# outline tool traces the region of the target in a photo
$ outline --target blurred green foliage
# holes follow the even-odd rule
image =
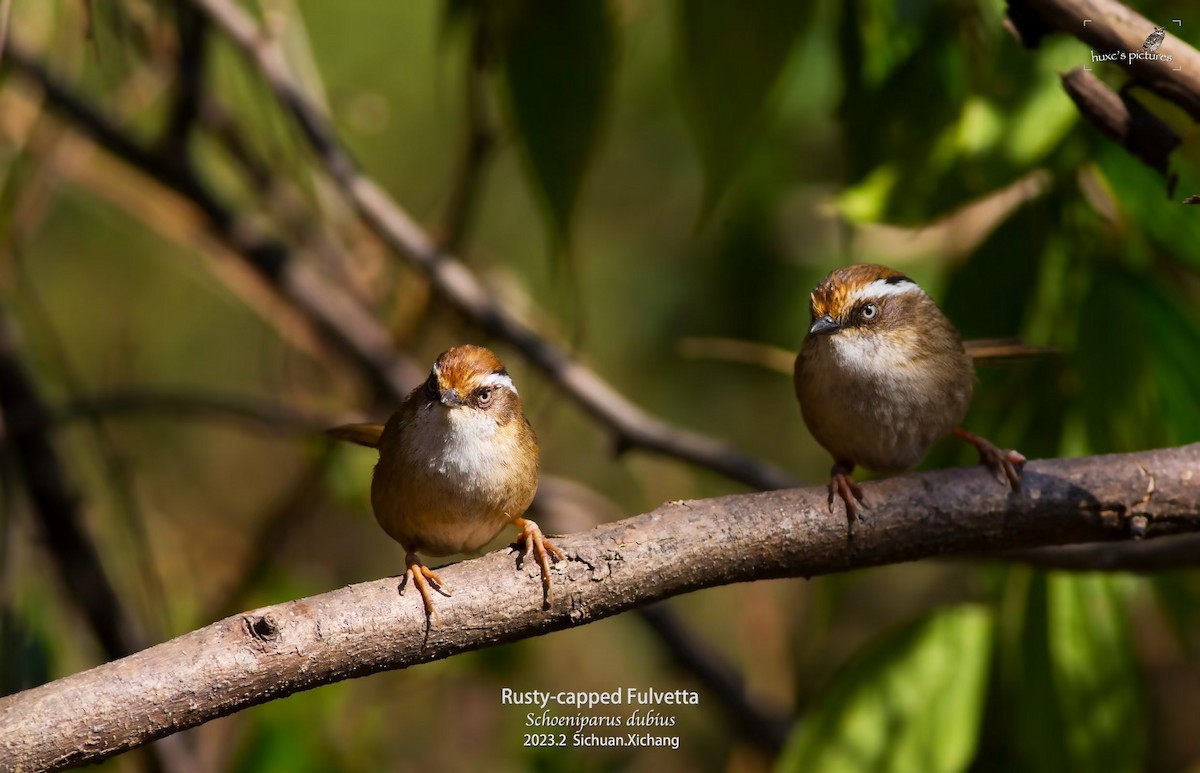
[[[827,696],[803,717],[792,747],[781,757],[779,769],[789,771],[877,770],[882,771],[962,771],[972,759],[980,727],[990,648],[991,618],[987,609],[964,606],[947,608],[903,628],[880,636],[845,667]]]
[[[1200,211],[1177,200],[1200,191],[1200,131],[1174,106],[1145,99],[1184,139],[1172,161],[1179,192],[1079,119],[1056,74],[1089,61],[1087,46],[1059,35],[1026,52],[1003,29],[1003,6],[966,0],[708,3],[631,1],[261,0],[254,8],[367,172],[435,234],[446,224],[470,133],[463,89],[478,34],[489,46],[481,75],[500,138],[475,185],[478,208],[459,252],[502,298],[552,337],[580,318],[579,354],[639,405],[823,483],[830,461],[802,427],[787,376],[744,365],[680,355],[683,337],[731,337],[797,349],[808,321],[807,292],[831,267],[859,260],[894,264],[921,281],[968,338],[1019,335],[1062,355],[981,373],[968,427],[1032,457],[1128,451],[1200,441]],[[799,720],[781,770],[1173,770],[1200,764],[1200,745],[1184,716],[1200,697],[1196,642],[1200,586],[1193,571],[1154,579],[1042,573],[1019,567],[921,563],[817,580],[718,588],[671,602],[697,633],[742,670],[750,694]],[[0,218],[5,236],[0,278],[3,309],[18,321],[45,397],[54,405],[124,387],[269,397],[309,411],[387,413],[368,402],[362,378],[197,232],[186,209],[39,113],[37,95],[7,74],[0,90]],[[312,437],[148,413],[106,418],[107,444],[82,425],[65,425],[57,437],[107,566],[158,638],[181,633],[230,611],[398,572],[403,556],[369,517],[370,452],[344,448],[323,464]],[[524,643],[305,693],[213,723],[189,734],[217,768],[246,770],[391,769],[769,769],[775,762],[734,734],[714,694],[679,715],[682,750],[532,750],[521,746],[525,715],[498,704],[501,686],[589,690],[696,687],[632,615]],[[228,45],[213,37],[206,76],[244,145],[274,176],[265,184],[242,171],[233,148],[210,131],[194,137],[189,155],[213,187],[388,321],[400,346],[422,365],[448,345],[480,336],[429,301],[424,284],[360,233],[270,92]],[[151,142],[168,122],[175,46],[173,4],[140,0],[88,4],[59,0],[20,6],[13,32],[134,136]],[[6,692],[88,667],[99,657],[49,566],[24,502],[5,477],[0,681]],[[723,479],[639,453],[613,459],[609,438],[496,341],[496,345],[520,386],[543,447],[544,470],[605,492],[621,513],[733,490]],[[290,511],[264,553],[255,538],[296,485],[317,476],[324,494]],[[1138,8],[1184,38],[1200,21],[1190,5],[1168,0]],[[580,292],[564,303],[550,253],[566,246]],[[970,450],[946,442],[925,465],[973,464]],[[326,228],[344,264],[310,247]],[[114,481],[105,456],[119,456],[132,482]],[[144,525],[147,548],[130,532],[130,518]],[[1096,73],[1120,88],[1119,68]]]

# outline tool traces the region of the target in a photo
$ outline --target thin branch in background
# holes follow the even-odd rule
[[[205,66],[207,59],[207,40],[208,22],[206,17],[199,13],[185,0],[174,0],[178,46],[176,73],[172,86],[173,94],[161,146],[164,157],[186,164],[190,137],[200,112],[204,89]]]
[[[788,376],[792,375],[796,352],[768,344],[742,339],[711,337],[689,337],[679,340],[678,353],[683,357],[730,362],[754,366]],[[998,338],[994,339],[974,339],[963,341],[963,346],[975,366],[1000,364],[1020,360],[1058,355],[1059,350],[1053,347],[1028,345],[1018,338]]]
[[[0,408],[5,420],[5,438],[29,496],[44,539],[60,576],[80,608],[102,650],[110,660],[142,650],[147,642],[139,624],[126,607],[109,579],[94,545],[86,532],[79,509],[79,499],[71,492],[57,454],[49,438],[50,419],[21,360],[15,336],[6,317],[0,313]]]
[[[215,620],[234,613],[243,608],[248,597],[259,585],[269,570],[289,534],[293,533],[306,516],[315,512],[324,501],[325,488],[324,475],[334,457],[332,442],[322,442],[321,450],[315,459],[306,464],[285,493],[266,515],[259,519],[249,548],[240,563],[240,571],[204,614],[203,620]]]
[[[127,416],[160,415],[176,420],[187,418],[205,421],[216,419],[235,422],[287,432],[309,433],[318,436],[331,426],[350,421],[357,417],[310,413],[289,407],[274,400],[210,393],[198,390],[185,392],[127,388],[73,399],[59,407],[54,414],[54,421],[67,422],[95,416]]]
[[[4,440],[27,492],[40,532],[59,576],[87,622],[101,649],[111,661],[136,652],[147,646],[147,640],[138,621],[123,601],[110,581],[94,544],[84,525],[77,496],[71,491],[57,454],[49,438],[50,424],[48,415],[26,370],[4,310],[0,308],[0,413],[4,418]],[[186,738],[181,736],[155,743],[139,762],[146,771],[182,771],[195,769],[193,755]]]
[[[451,253],[458,252],[473,222],[481,198],[484,178],[490,157],[497,140],[497,131],[490,116],[487,86],[490,58],[488,36],[482,21],[476,18],[471,35],[469,55],[464,78],[464,108],[466,129],[461,156],[443,219],[442,231],[437,246],[441,251]]]
[[[765,750],[774,758],[783,750],[791,725],[790,717],[772,712],[747,696],[741,674],[717,652],[708,647],[688,630],[663,602],[638,608],[638,614],[652,629],[679,665],[691,673],[720,698],[727,715],[739,734]]]
[[[5,43],[7,39],[9,26],[12,0],[0,0],[0,63],[2,63]]]
[[[585,624],[686,592],[737,582],[787,577],[809,577],[926,558],[1107,540],[1129,540],[1139,518],[1147,538],[1200,532],[1200,443],[1173,449],[1086,458],[1038,460],[1026,465],[1022,493],[1006,491],[985,470],[970,468],[907,475],[863,484],[874,506],[871,520],[858,524],[850,542],[844,513],[828,511],[824,486],[670,503],[646,514],[555,540],[569,558],[555,565],[552,581],[559,590],[544,609],[537,566],[516,570],[511,550],[501,550],[438,570],[457,592],[439,607],[440,623],[428,629],[420,601],[398,595],[395,576],[238,614],[139,654],[0,699],[0,752],[34,770],[95,762],[158,737],[319,685],[446,658],[456,654]]]
[[[51,176],[40,169],[30,184],[22,186],[9,219],[8,239],[0,246],[0,252],[13,267],[19,292],[26,308],[36,321],[42,336],[49,346],[57,371],[69,391],[79,395],[83,388],[53,315],[29,276],[22,254],[22,247],[40,227],[55,196]],[[116,509],[133,544],[140,587],[144,589],[161,634],[170,632],[169,608],[162,579],[155,564],[145,521],[133,489],[132,474],[112,434],[101,420],[96,419],[89,422],[90,435],[97,448],[117,505]]]
[[[1037,568],[1065,571],[1121,571],[1139,573],[1155,573],[1191,569],[1200,566],[1200,534],[1186,534],[1166,538],[1143,541],[1071,545],[1015,551],[1007,551],[979,557],[984,559],[1026,564]]]
[[[671,456],[760,489],[786,488],[795,485],[795,479],[780,468],[752,457],[704,435],[672,425],[642,410],[559,346],[544,338],[498,302],[462,262],[440,251],[423,229],[370,177],[362,175],[321,112],[302,91],[277,46],[266,37],[256,21],[235,4],[219,0],[192,0],[250,61],[297,122],[317,158],[366,223],[389,247],[424,271],[443,298],[488,333],[509,342],[590,415],[618,437],[618,448],[641,448]]]
[[[111,490],[122,525],[132,541],[136,558],[137,576],[151,610],[155,638],[173,631],[170,616],[170,607],[161,574],[154,561],[154,553],[144,514],[134,491],[134,476],[115,437],[98,414],[86,417],[86,423]],[[77,396],[83,393],[82,381],[77,374],[52,314],[43,302],[41,294],[27,282],[21,294],[25,305],[36,319],[43,337],[47,341],[52,352],[58,374],[71,394]]]
[[[305,196],[296,183],[275,174],[267,160],[259,154],[234,120],[224,102],[208,94],[203,100],[198,120],[233,162],[235,167],[258,197],[264,211],[275,224],[279,232],[287,234],[296,251],[315,255],[361,303],[370,303],[377,300],[378,293],[372,291],[375,277],[364,275],[350,259],[351,254],[361,258],[365,252],[373,256],[381,252],[381,247],[372,237],[369,244],[348,234],[339,234],[326,217],[305,206]],[[361,232],[361,226],[353,219],[354,230]]]
[[[715,337],[687,337],[680,340],[677,350],[681,357],[693,359],[722,361],[754,366],[789,376],[792,374],[796,353],[783,348],[750,340]]]

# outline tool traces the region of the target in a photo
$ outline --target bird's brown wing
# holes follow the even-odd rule
[[[380,439],[385,426],[381,424],[358,423],[338,426],[325,430],[326,434],[333,438],[372,448],[378,448]]]

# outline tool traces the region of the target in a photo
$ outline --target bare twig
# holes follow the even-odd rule
[[[165,157],[185,164],[189,137],[201,109],[205,75],[207,18],[200,14],[185,0],[174,0],[178,46],[173,98],[161,146]]]
[[[1063,86],[1083,116],[1109,138],[1125,148],[1149,167],[1165,175],[1168,171],[1170,154],[1182,143],[1181,136],[1128,93],[1117,94],[1092,73],[1080,66],[1061,76]]]
[[[720,698],[729,718],[740,734],[776,756],[783,750],[792,723],[786,715],[773,713],[746,694],[744,682],[739,672],[716,651],[707,647],[693,635],[663,603],[655,603],[637,610],[679,664],[695,675]]]
[[[1190,569],[1200,566],[1200,534],[1186,534],[1155,540],[1126,542],[1071,545],[1015,551],[1006,551],[984,557],[988,560],[998,560],[1015,563],[1023,563],[1040,568],[1070,571],[1123,571],[1141,573],[1154,573]]]
[[[266,575],[288,535],[296,531],[303,517],[315,512],[326,499],[323,475],[333,457],[333,443],[326,443],[319,455],[305,466],[281,498],[257,524],[247,554],[241,558],[236,576],[223,590],[202,619],[211,620],[245,607],[244,601]]]
[[[487,92],[485,87],[489,61],[488,36],[481,22],[477,21],[472,33],[464,83],[464,107],[466,126],[462,154],[451,190],[438,247],[441,251],[454,252],[460,248],[476,212],[489,156],[497,138],[497,132],[489,117]]]
[[[4,46],[7,38],[11,11],[11,4],[12,0],[0,0],[0,61],[3,61]]]
[[[874,510],[848,541],[844,514],[829,512],[823,486],[667,504],[650,513],[556,540],[569,557],[552,571],[555,591],[548,609],[543,609],[537,567],[516,570],[511,552],[504,550],[438,570],[457,593],[439,607],[440,623],[428,631],[421,605],[397,594],[398,578],[381,579],[237,615],[126,658],[0,700],[0,764],[17,769],[55,768],[99,760],[151,740],[254,705],[326,683],[449,657],[455,654],[591,622],[677,594],[728,583],[782,577],[807,577],[935,556],[1128,538],[1135,521],[1148,537],[1200,532],[1200,443],[1181,448],[1111,456],[1031,462],[1026,468],[1022,494],[1008,492],[981,469],[963,469],[903,476],[864,485]]]
[[[389,247],[407,258],[428,275],[434,288],[452,305],[486,331],[511,343],[584,409],[618,436],[620,448],[638,447],[662,453],[717,472],[754,488],[773,489],[795,485],[792,477],[779,468],[753,458],[711,438],[672,425],[643,411],[560,347],[546,340],[498,303],[463,263],[439,250],[423,229],[371,178],[361,174],[328,123],[291,74],[282,55],[251,16],[236,5],[222,0],[191,0],[248,57],[284,106],[293,114],[315,154],[363,219]]]
[[[72,421],[97,415],[112,416],[128,415],[133,416],[161,414],[172,418],[223,419],[281,431],[319,434],[331,426],[353,420],[358,417],[313,413],[289,407],[273,400],[233,395],[209,393],[200,390],[185,392],[130,388],[73,399],[54,410],[55,421]]]
[[[750,340],[714,337],[710,338],[690,337],[681,340],[678,348],[681,355],[689,358],[718,360],[755,366],[787,376],[792,376],[796,353],[787,349]],[[1059,351],[1053,348],[1026,344],[1018,338],[1000,338],[996,339],[976,339],[963,341],[963,346],[975,365],[991,365],[1009,361],[1054,355]]]

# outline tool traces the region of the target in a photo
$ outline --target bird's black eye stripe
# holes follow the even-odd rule
[[[888,277],[883,281],[887,284],[897,284],[905,282],[913,282],[910,278],[902,274]]]

